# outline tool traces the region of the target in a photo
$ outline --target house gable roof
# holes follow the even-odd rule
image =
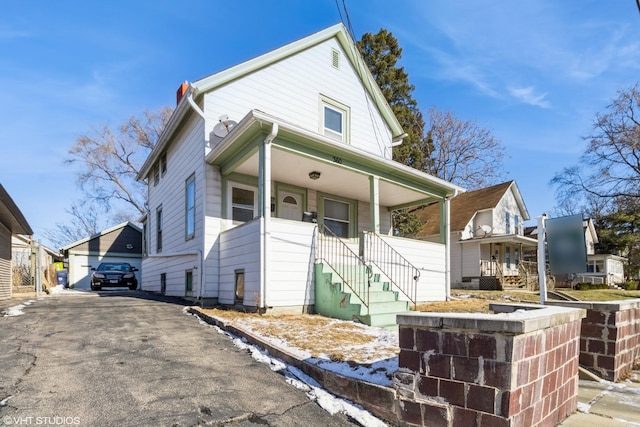
[[[188,114],[194,112],[189,105],[189,96],[195,98],[216,88],[280,61],[335,37],[351,62],[363,85],[375,104],[391,131],[393,139],[400,137],[405,133],[361,56],[353,40],[342,23],[330,27],[264,54],[196,81],[189,85],[189,92],[183,96],[161,135],[157,144],[138,174],[137,179],[144,179],[149,173],[152,166],[169,143],[173,134]]]
[[[461,194],[451,199],[450,206],[450,231],[457,231],[463,230],[475,215],[480,211],[496,208],[508,190],[511,188],[523,216],[523,220],[529,220],[529,215],[515,181],[510,181],[473,191],[469,191]],[[417,236],[424,236],[436,235],[440,233],[440,227],[439,218],[440,212],[438,204],[432,204],[416,212],[419,218],[424,224]]]
[[[361,81],[383,116],[392,131],[392,137],[399,137],[403,132],[401,126],[361,56],[353,40],[342,23],[339,23],[316,33],[234,66],[194,82],[190,85],[193,96],[210,91],[220,86],[294,55],[332,38],[336,38],[350,60]]]
[[[21,234],[32,235],[33,231],[22,213],[8,193],[0,183],[0,223],[2,224],[10,230],[12,234]]]
[[[96,238],[100,237],[117,230],[128,226],[141,233],[144,232],[140,228],[131,222],[127,221],[116,225],[101,231],[97,233],[87,237],[71,243],[61,248],[62,251],[66,251],[89,241]]]

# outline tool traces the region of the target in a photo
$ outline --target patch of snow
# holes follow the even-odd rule
[[[57,285],[50,288],[50,290],[51,294],[55,295],[60,294],[73,294],[84,293],[87,291],[76,289],[66,288],[62,285]]]
[[[4,406],[8,406],[7,405],[8,400],[12,398],[14,396],[9,396],[0,401],[0,407]]]
[[[580,412],[585,413],[589,413],[590,409],[591,409],[591,405],[586,403],[580,402],[578,402],[577,407],[577,411]]]
[[[27,306],[34,302],[32,299],[21,304],[16,305],[3,310],[3,317],[10,317],[22,315],[25,313],[22,310]]]
[[[274,372],[278,372],[284,375],[287,383],[300,390],[305,391],[309,399],[316,401],[320,406],[332,415],[341,412],[355,420],[363,426],[380,427],[386,427],[386,424],[361,407],[347,400],[334,396],[323,389],[319,383],[296,367],[288,365],[279,359],[270,356],[268,352],[248,343],[245,339],[236,336],[204,321],[197,315],[189,312],[186,306],[182,311],[186,314],[195,316],[200,323],[228,336],[236,347],[248,351],[254,360],[268,365]],[[327,362],[321,366],[325,368],[334,365],[349,365],[344,362]],[[369,379],[372,374],[363,374],[363,379]],[[395,365],[394,373],[397,368],[397,357]],[[291,347],[286,350],[292,351]]]

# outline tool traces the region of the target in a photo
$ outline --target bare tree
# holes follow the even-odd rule
[[[165,107],[156,112],[144,111],[141,117],[132,116],[115,130],[108,125],[104,125],[88,134],[79,136],[69,151],[70,157],[66,163],[79,165],[78,184],[85,193],[88,199],[97,202],[108,211],[114,202],[126,212],[120,210],[118,215],[122,218],[128,216],[132,219],[137,219],[146,212],[147,197],[146,184],[135,179],[143,163],[155,145],[172,112],[171,108]]]
[[[108,226],[100,214],[104,210],[97,206],[93,200],[88,202],[77,202],[72,204],[71,207],[65,210],[72,218],[71,222],[67,224],[59,223],[52,229],[45,230],[43,234],[48,241],[57,248],[60,248],[75,241],[88,237],[97,233]]]
[[[551,180],[551,184],[556,186],[557,201],[581,199],[586,195],[601,199],[640,198],[640,90],[638,84],[627,89],[619,91],[617,96],[607,108],[606,113],[598,113],[594,121],[592,135],[584,138],[590,142],[580,159],[580,164],[565,168]]]
[[[501,143],[495,138],[490,130],[480,127],[478,123],[459,119],[451,112],[431,108],[426,114],[427,132],[425,139],[429,142],[422,145],[426,147],[433,146],[433,151],[425,161],[424,170],[440,178],[471,190],[481,188],[498,182],[504,178],[503,160],[505,156],[505,150]]]

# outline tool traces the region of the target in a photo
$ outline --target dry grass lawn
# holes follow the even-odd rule
[[[357,364],[368,364],[375,361],[394,357],[398,355],[397,336],[388,331],[383,331],[352,322],[333,319],[317,315],[289,315],[246,313],[231,310],[213,309],[202,309],[203,312],[249,330],[276,344],[281,344],[286,347],[304,353],[305,357],[327,358],[333,361],[342,361]],[[421,304],[417,307],[418,311],[429,312],[490,313],[489,304],[493,302],[506,303],[539,303],[539,295],[533,292],[523,291],[505,291],[453,290],[452,301]],[[636,298],[640,297],[640,291],[589,290],[567,292],[583,300],[607,300]]]
[[[320,358],[325,357],[333,361],[347,361],[357,363],[369,363],[372,359],[381,359],[395,357],[398,352],[397,342],[381,341],[379,334],[360,324],[348,321],[343,321],[318,315],[260,315],[256,313],[242,313],[230,310],[210,309],[203,309],[204,313],[247,328],[254,333],[277,343],[282,342],[288,347],[292,347],[308,354],[312,357]]]

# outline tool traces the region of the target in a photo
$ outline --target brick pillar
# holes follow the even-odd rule
[[[493,305],[493,311],[519,311],[510,313],[489,314],[415,313],[398,316],[400,339],[399,369],[393,382],[397,392],[397,412],[400,422],[409,425],[448,426],[555,426],[575,410],[577,405],[577,390],[580,319],[585,315],[584,310],[555,307]]]
[[[582,320],[580,348],[580,365],[605,379],[612,381],[621,381],[631,372],[635,361],[640,357],[640,299],[605,302],[589,302],[555,301],[551,304],[556,306],[571,307],[586,309],[586,317]]]

